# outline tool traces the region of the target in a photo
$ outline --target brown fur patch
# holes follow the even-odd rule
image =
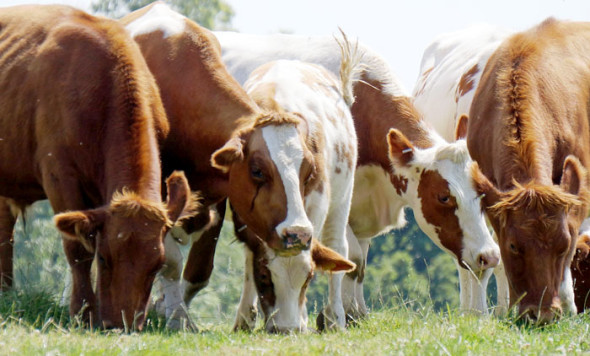
[[[550,217],[554,216],[556,212],[565,210],[566,212],[573,208],[581,206],[585,203],[578,197],[565,192],[558,187],[542,185],[532,182],[522,185],[514,181],[515,188],[502,194],[502,199],[488,209],[490,213],[499,218],[502,225],[506,223],[507,214],[511,211],[531,211],[535,212],[537,217],[545,217],[544,224],[546,227],[551,225],[551,221]],[[532,224],[538,224],[537,218]]]
[[[408,178],[405,177],[400,175],[392,174],[391,173],[390,178],[390,179],[392,183],[396,190],[396,193],[401,196],[401,195],[407,191],[408,182]]]
[[[458,218],[455,213],[457,209],[457,203],[455,197],[451,195],[448,183],[437,171],[429,170],[424,170],[421,175],[420,181],[418,187],[418,195],[421,200],[422,212],[424,217],[427,222],[434,226],[442,245],[455,254],[460,261],[462,257],[461,254],[463,246],[462,240],[463,234]],[[446,196],[448,200],[445,204],[439,201],[440,196]]]
[[[478,64],[476,64],[461,76],[461,77],[455,93],[455,102],[458,102],[459,98],[461,97],[470,91],[474,89],[474,77],[479,73],[479,69]]]
[[[124,189],[120,192],[116,192],[113,196],[109,209],[112,214],[119,214],[125,217],[134,217],[141,216],[153,221],[164,222],[166,226],[171,227],[173,223],[167,218],[166,208],[162,202],[154,202],[143,199],[133,192],[126,189]]]

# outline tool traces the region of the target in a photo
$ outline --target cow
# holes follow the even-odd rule
[[[369,244],[373,237],[405,224],[403,207],[410,206],[421,228],[438,247],[455,257],[461,279],[461,305],[466,309],[474,309],[486,314],[485,286],[490,275],[489,269],[499,262],[499,251],[486,226],[473,185],[470,169],[472,164],[465,142],[448,143],[422,120],[411,99],[383,59],[365,46],[359,44],[362,70],[359,81],[353,87],[355,99],[351,109],[358,138],[359,153],[347,236],[349,241],[349,257],[357,266],[357,270],[347,275],[343,282],[343,300],[347,316],[359,318],[367,314],[362,287]],[[223,51],[223,60],[232,74],[241,84],[258,65],[274,59],[296,59],[321,65],[336,74],[340,66],[340,50],[334,38],[287,35],[260,36],[227,32],[215,32]],[[472,272],[481,280],[471,291],[465,284]]]
[[[466,138],[467,124],[466,116],[469,112],[473,98],[488,59],[497,48],[512,32],[503,28],[486,24],[477,24],[461,30],[439,35],[425,50],[421,61],[420,74],[413,91],[414,105],[423,115],[424,120],[430,124],[445,140],[451,141]],[[498,301],[495,311],[497,315],[504,315],[508,310],[509,299],[507,282],[501,262],[494,270],[496,277]],[[483,287],[485,293],[485,285],[478,286],[479,282],[473,278],[469,278],[460,285],[471,285],[471,290]]]
[[[262,132],[271,131],[275,122],[283,122],[290,127],[301,119],[284,111],[262,110],[227,71],[221,60],[219,44],[212,33],[158,2],[131,13],[120,20],[138,44],[150,69],[156,78],[170,125],[170,132],[162,146],[162,161],[164,172],[175,169],[184,169],[192,191],[198,192],[202,209],[196,217],[174,227],[166,238],[166,262],[162,271],[163,307],[170,328],[178,328],[186,316],[186,308],[196,293],[207,285],[212,270],[214,254],[226,207],[225,199],[229,197],[240,213],[239,218],[248,228],[243,234],[251,235],[262,246],[270,246],[275,253],[296,255],[301,251],[317,265],[327,270],[349,269],[352,265],[341,256],[321,245],[311,233],[310,225],[301,223],[309,220],[300,209],[284,217],[287,201],[291,210],[291,195],[298,193],[290,189],[269,199],[267,189],[271,184],[263,184],[265,177],[258,174],[275,174],[272,181],[278,190],[282,184],[303,184],[303,182],[282,183],[268,155],[276,151],[267,149],[256,155],[266,172],[250,171],[247,165],[239,164],[240,152],[231,144],[240,144],[240,134],[255,131],[253,144],[260,145],[263,141]],[[255,200],[250,197],[251,210],[243,211],[241,203],[250,192],[248,184],[261,187]],[[182,256],[175,241],[193,244],[183,273]],[[269,330],[283,330],[300,323],[289,321],[283,325],[281,319],[266,324]],[[305,173],[318,169],[308,148],[305,152]],[[278,295],[271,289],[273,302],[279,303],[291,295]],[[267,275],[255,275],[273,280],[280,277]],[[345,251],[346,240],[336,247]],[[214,153],[216,158],[213,166],[210,159]],[[225,153],[236,152],[236,158]],[[229,166],[230,159],[237,160],[233,165]],[[237,189],[238,183],[242,184],[243,191]],[[228,161],[228,168],[223,163],[224,158]],[[257,122],[261,127],[252,128]]]
[[[305,304],[305,291],[313,275],[314,268],[309,250],[286,249],[282,246],[292,244],[290,235],[296,236],[295,243],[309,243],[304,239],[317,238],[343,255],[347,256],[346,229],[352,194],[357,155],[356,135],[349,108],[355,61],[354,55],[349,56],[343,62],[341,82],[323,67],[298,61],[279,60],[265,64],[253,71],[245,86],[246,91],[263,109],[293,114],[258,119],[246,128],[236,132],[226,145],[212,156],[213,166],[228,171],[230,182],[229,200],[240,218],[246,218],[255,213],[259,218],[252,218],[246,227],[259,236],[268,235],[268,227],[276,226],[271,233],[275,237],[266,244],[260,244],[256,236],[247,237],[245,282],[235,326],[239,329],[253,329],[255,322],[257,300],[254,290],[258,292],[267,330],[283,332],[293,330],[306,331],[307,311]],[[344,327],[345,316],[340,295],[342,274],[332,274],[330,284],[330,303],[324,312],[330,328]],[[354,270],[354,263],[340,263],[331,272]],[[261,220],[275,217],[278,210],[282,219],[278,225]],[[274,306],[269,294],[273,289],[276,296]],[[271,276],[270,281],[257,277],[266,273]],[[323,269],[327,267],[315,261],[316,267]],[[252,178],[242,172],[250,172]]]
[[[513,35],[501,44],[488,61],[471,105],[467,127],[467,143],[471,156],[477,161],[479,169],[474,168],[476,188],[484,196],[482,202],[498,239],[503,263],[509,284],[510,301],[526,319],[540,323],[547,323],[559,318],[563,311],[574,314],[576,310],[574,299],[570,266],[575,249],[578,230],[588,210],[588,184],[586,169],[590,158],[587,104],[589,99],[588,86],[590,79],[590,23],[561,22],[551,18],[529,30]]]
[[[0,192],[3,210],[9,218],[3,221],[3,232],[11,232],[15,209],[47,197],[56,215],[54,221],[62,235],[65,253],[72,272],[73,286],[70,307],[70,315],[83,314],[84,320],[103,327],[129,327],[142,328],[153,279],[164,261],[163,237],[166,231],[191,203],[185,176],[178,172],[169,178],[169,198],[166,204],[162,203],[158,141],[168,133],[168,125],[156,84],[138,48],[122,26],[111,20],[95,17],[67,6],[20,6],[0,9]],[[96,294],[90,279],[91,263],[97,259]]]

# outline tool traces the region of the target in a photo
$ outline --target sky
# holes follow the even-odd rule
[[[231,25],[239,32],[258,34],[268,34],[282,32],[306,35],[328,35],[337,33],[340,26],[349,36],[354,36],[385,58],[391,68],[407,89],[411,92],[419,73],[419,67],[423,51],[436,36],[443,33],[462,29],[476,23],[490,23],[518,31],[528,28],[551,16],[561,19],[590,21],[590,0],[403,0],[226,0],[236,12]],[[6,6],[29,3],[59,3],[68,4],[89,11],[91,0],[0,0],[0,6]]]

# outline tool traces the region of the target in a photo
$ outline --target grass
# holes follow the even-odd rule
[[[456,311],[438,312],[430,305],[411,308],[406,304],[374,312],[357,326],[344,331],[315,334],[270,335],[259,329],[252,333],[232,333],[230,323],[200,324],[200,332],[196,333],[182,331],[174,332],[163,329],[159,320],[151,314],[144,332],[127,334],[119,331],[107,332],[83,328],[74,320],[70,320],[64,307],[60,307],[47,293],[33,293],[11,292],[2,294],[0,308],[0,354],[91,355],[106,354],[141,355],[192,354],[238,355],[249,354],[273,355],[278,354],[341,354],[345,355],[388,354],[449,354],[453,355],[510,354],[565,354],[572,355],[590,352],[589,334],[590,316],[585,314],[563,319],[558,323],[544,327],[535,327],[517,324],[511,320],[460,314]]]

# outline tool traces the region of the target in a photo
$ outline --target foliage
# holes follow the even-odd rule
[[[230,5],[224,0],[165,0],[164,2],[171,6],[175,10],[203,26],[210,29],[231,29],[231,22],[234,15],[234,11]],[[93,0],[92,4],[92,10],[97,13],[103,14],[110,17],[119,18],[130,12],[135,11],[155,1],[153,0]]]

